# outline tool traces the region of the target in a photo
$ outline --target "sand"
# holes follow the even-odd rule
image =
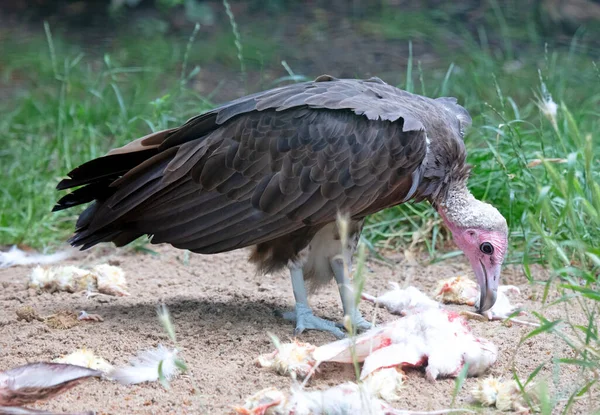
[[[0,370],[35,361],[49,361],[82,347],[90,348],[113,364],[124,364],[140,350],[162,344],[172,346],[156,316],[156,305],[164,302],[171,311],[182,356],[191,370],[172,381],[170,390],[166,390],[158,383],[124,386],[106,381],[92,380],[48,402],[37,404],[35,408],[58,411],[93,410],[100,414],[231,414],[231,406],[243,403],[245,397],[265,387],[289,388],[291,380],[255,366],[254,359],[260,354],[274,350],[268,332],[286,341],[292,337],[293,325],[279,317],[277,313],[293,308],[291,285],[287,275],[258,276],[246,261],[247,251],[209,256],[190,255],[166,246],[151,247],[157,255],[133,253],[129,250],[102,247],[80,254],[64,263],[85,267],[108,261],[126,270],[130,297],[99,296],[87,299],[85,293],[40,293],[26,287],[32,266],[21,266],[0,270]],[[500,356],[488,374],[509,378],[514,369],[519,376],[525,377],[541,364],[545,364],[538,377],[547,380],[552,392],[561,399],[566,399],[582,379],[575,366],[553,364],[554,358],[575,356],[569,347],[556,336],[544,334],[527,340],[517,349],[520,339],[533,328],[518,325],[506,326],[499,322],[470,321],[475,333],[491,340],[499,347]],[[464,258],[427,266],[389,255],[393,267],[370,261],[366,291],[374,295],[386,291],[389,281],[404,283],[408,280],[429,294],[438,278],[472,274]],[[434,383],[427,382],[422,370],[411,370],[397,408],[428,410],[450,407],[455,379],[441,379]],[[81,310],[103,316],[104,322],[87,322],[68,329],[49,328],[44,321],[17,320],[16,309],[29,305],[43,317],[63,310],[77,312]],[[326,318],[339,320],[342,314],[337,289],[333,284],[310,299],[316,314]],[[320,389],[354,379],[352,367],[327,363],[310,383],[309,388]],[[540,310],[539,296],[518,268],[506,267],[502,282],[521,287],[523,307],[530,310]],[[459,407],[471,404],[469,390],[477,380],[468,378],[456,399],[455,406]],[[572,413],[592,414],[592,404],[598,409],[598,400],[591,402],[587,394],[573,406]],[[316,332],[305,332],[300,339],[318,345],[334,340],[331,335]],[[374,306],[364,302],[360,307],[366,318],[373,318]],[[564,309],[559,306],[545,310],[547,315],[560,317]],[[379,321],[397,318],[380,309],[376,311]],[[534,269],[537,280],[546,278],[543,271]],[[471,310],[467,305],[456,308]]]

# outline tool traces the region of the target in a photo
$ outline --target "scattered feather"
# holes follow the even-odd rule
[[[494,406],[501,411],[513,411],[520,414],[528,414],[532,411],[525,401],[523,394],[518,385],[514,380],[502,381],[492,377],[480,380],[476,386],[471,390],[471,394],[474,400],[485,406]],[[535,410],[540,402],[533,384],[529,384],[526,388],[525,392],[530,397]]]
[[[99,377],[103,374],[98,371],[73,365],[54,363],[34,363],[19,367],[0,373],[0,406],[20,406],[51,398],[75,386],[83,381],[92,377]]]
[[[403,386],[404,385],[405,375],[403,371],[400,368],[394,367],[392,368],[382,368],[369,375],[364,381],[365,386],[369,391],[371,395],[389,402],[393,402],[399,400],[400,398],[398,394]]]
[[[98,291],[105,294],[117,296],[130,296],[126,289],[125,272],[119,267],[107,264],[100,264],[93,267],[92,272],[96,275]]]
[[[169,381],[181,371],[176,363],[177,349],[167,349],[160,344],[156,349],[152,349],[141,352],[136,358],[132,359],[129,366],[120,367],[115,369],[109,373],[109,377],[122,384],[134,384],[157,381],[162,376]]]
[[[298,378],[303,379],[310,373],[315,363],[312,357],[312,354],[316,347],[308,343],[299,342],[295,340],[295,342],[279,344],[276,351],[270,353],[261,355],[256,359],[256,363],[260,366],[265,368],[269,368],[281,375],[289,375],[294,379]]]
[[[487,407],[495,405],[498,396],[498,392],[501,384],[499,380],[493,377],[489,377],[479,381],[476,386],[472,388],[471,393],[472,397],[478,402]]]
[[[363,299],[372,303],[381,305],[387,309],[392,314],[404,315],[411,312],[428,308],[440,308],[441,306],[438,302],[431,299],[417,288],[410,286],[405,289],[401,289],[399,285],[394,282],[390,282],[392,289],[377,297],[365,293],[361,294]]]
[[[9,251],[5,252],[0,252],[0,268],[5,268],[13,266],[22,265],[45,264],[50,264],[62,261],[70,257],[71,255],[69,251],[60,251],[53,254],[41,254],[23,251],[15,245],[11,247]]]
[[[130,295],[126,290],[126,283],[124,270],[118,267],[106,264],[101,264],[96,266],[91,270],[82,269],[74,266],[62,266],[47,268],[38,266],[31,271],[29,284],[30,288],[38,289],[52,292],[59,291],[64,291],[72,293],[80,291],[97,291],[103,294],[118,296],[126,296]]]
[[[110,363],[101,357],[96,356],[92,350],[82,348],[72,353],[54,360],[54,362],[79,366],[99,371],[105,374],[109,373],[115,368]]]

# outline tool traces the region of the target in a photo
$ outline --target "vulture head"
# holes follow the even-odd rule
[[[499,284],[501,268],[507,248],[508,229],[506,220],[498,210],[489,204],[476,200],[468,191],[465,186],[458,186],[450,189],[445,203],[439,206],[438,210],[452,233],[456,244],[464,253],[470,262],[480,288],[479,312],[488,311],[495,303]]]

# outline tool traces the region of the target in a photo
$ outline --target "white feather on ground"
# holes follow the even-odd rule
[[[127,296],[131,295],[126,291],[126,281],[124,271],[118,267],[105,264],[100,264],[89,270],[84,269],[73,266],[59,266],[46,268],[39,266],[33,269],[30,275],[29,287],[49,291],[64,291],[72,293],[80,291],[97,291],[104,294],[116,296]]]
[[[105,294],[117,296],[128,296],[131,295],[127,292],[126,287],[125,272],[119,267],[106,264],[100,264],[92,267],[92,272],[96,277],[98,291]]]
[[[177,349],[168,349],[160,345],[155,349],[146,350],[139,353],[138,356],[132,359],[129,366],[117,367],[107,375],[111,378],[122,384],[136,384],[146,382],[151,382],[159,380],[159,367],[162,361],[162,374],[166,380],[170,380],[180,372],[176,364]]]
[[[372,396],[382,399],[387,402],[393,402],[399,400],[400,396],[398,394],[403,386],[404,386],[405,376],[404,372],[398,367],[393,367],[391,368],[382,368],[369,375],[364,381],[365,386]]]
[[[316,347],[312,344],[296,341],[280,344],[274,352],[260,355],[256,360],[257,365],[265,368],[269,368],[281,375],[289,375],[294,379],[298,378],[301,379],[306,377],[310,372],[316,362],[312,359],[312,353]]]
[[[4,268],[21,265],[44,264],[50,264],[59,262],[71,257],[71,252],[67,251],[61,251],[51,254],[42,254],[27,252],[20,249],[15,245],[10,248],[9,251],[4,252],[0,252],[0,268]]]
[[[524,398],[520,388],[514,380],[503,381],[494,377],[489,377],[479,381],[476,386],[471,389],[471,394],[474,399],[483,406],[494,406],[501,411],[513,411],[520,414],[529,414],[531,410]],[[539,398],[535,390],[535,385],[530,384],[525,387],[525,390],[535,408],[539,405]]]

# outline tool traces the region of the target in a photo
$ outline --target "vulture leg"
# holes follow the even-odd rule
[[[295,335],[299,335],[305,330],[318,330],[330,332],[338,339],[346,337],[337,324],[328,320],[320,318],[314,315],[308,303],[306,288],[302,268],[290,268],[293,291],[296,303],[295,308],[295,312],[284,313],[284,318],[297,322],[294,332]]]
[[[373,325],[363,318],[358,309],[356,308],[354,290],[353,291],[352,283],[348,277],[346,271],[343,258],[341,256],[337,256],[330,259],[330,264],[339,290],[344,312],[344,316],[350,316],[353,326],[359,331],[369,330]],[[350,267],[350,261],[348,261],[348,267]]]

